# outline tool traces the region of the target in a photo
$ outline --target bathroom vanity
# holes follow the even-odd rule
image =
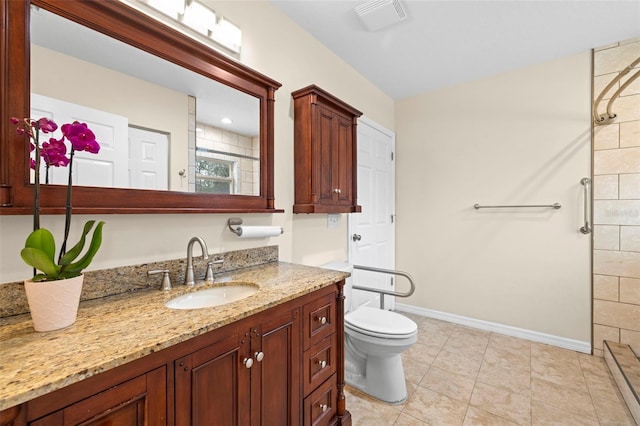
[[[56,425],[71,424],[166,425],[348,425],[352,422],[344,400],[343,289],[345,273],[280,262],[273,263],[237,270],[218,277],[213,286],[253,283],[260,287],[257,293],[237,302],[209,308],[186,310],[169,309],[164,305],[167,301],[193,289],[177,286],[172,291],[148,290],[85,302],[81,306],[76,323],[66,329],[47,333],[33,332],[29,315],[0,319],[0,341],[2,360],[0,379],[0,425]]]

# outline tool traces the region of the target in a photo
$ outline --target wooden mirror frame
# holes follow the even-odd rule
[[[0,104],[0,215],[23,215],[33,213],[33,186],[29,181],[29,152],[23,136],[18,135],[9,121],[10,117],[28,117],[30,109],[30,6],[34,5],[143,50],[236,89],[257,97],[260,101],[260,192],[259,196],[208,194],[181,192],[73,186],[73,212],[80,214],[184,213],[283,212],[274,208],[274,110],[275,92],[281,84],[241,64],[134,9],[116,0],[87,1],[77,0],[0,0],[0,19],[2,26],[0,37],[0,88],[2,95]],[[41,185],[41,210],[43,214],[63,214],[66,187],[61,185]]]

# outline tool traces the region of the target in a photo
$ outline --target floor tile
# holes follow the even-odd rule
[[[617,392],[618,399],[614,400],[608,395],[604,398],[600,396],[592,396],[592,398],[596,414],[601,425],[622,426],[635,426],[635,422],[624,401],[621,395]]]
[[[352,417],[352,424],[355,426],[386,426],[394,424],[400,414],[400,409],[393,405],[387,404],[369,396],[353,388],[346,386],[345,391],[346,403],[349,411]]]
[[[507,365],[495,364],[485,359],[478,374],[477,381],[486,384],[499,388],[524,396],[530,396],[531,390],[531,375],[527,369],[515,367],[512,368]]]
[[[519,395],[499,388],[482,383],[476,383],[475,387],[472,394],[470,405],[481,409],[503,418],[506,418],[516,423],[525,425],[530,423],[530,397]]]
[[[478,408],[474,407],[469,407],[466,414],[463,424],[463,426],[518,426],[518,423],[509,420],[498,416]]]
[[[403,357],[402,361],[405,374],[406,381],[412,384],[417,385],[420,383],[430,367],[430,364],[421,361],[416,359],[407,357]]]
[[[565,426],[595,426],[599,425],[598,420],[594,413],[592,414],[578,414],[560,407],[549,405],[537,400],[532,400],[531,415],[531,425],[540,426],[544,425]]]
[[[531,390],[532,399],[540,402],[548,406],[553,406],[567,412],[571,412],[576,414],[595,417],[595,409],[590,395],[586,387],[582,390],[577,390],[572,387],[563,386],[556,383],[534,378],[532,380],[532,392]]]
[[[432,363],[432,366],[447,370],[453,373],[464,375],[475,379],[482,363],[483,356],[482,354],[472,355],[461,353],[459,350],[443,348]]]
[[[419,386],[429,389],[432,391],[446,395],[459,401],[465,403],[469,402],[475,383],[474,379],[432,366],[425,375]]]
[[[420,426],[427,425],[429,424],[425,422],[415,418],[407,414],[403,413],[402,412],[394,424],[394,426]]]
[[[461,425],[463,421],[467,408],[467,404],[456,400],[443,394],[438,393],[422,387],[418,387],[404,408],[403,413],[432,425]]]

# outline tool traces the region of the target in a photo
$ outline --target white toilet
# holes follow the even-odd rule
[[[345,381],[350,385],[361,390],[366,393],[379,399],[391,403],[401,403],[407,399],[407,392],[401,354],[412,346],[417,340],[417,326],[415,322],[408,318],[397,313],[366,306],[355,307],[351,310],[352,292],[352,285],[351,278],[347,278],[345,288]],[[353,272],[353,267],[345,262],[332,262],[321,267],[348,272]]]

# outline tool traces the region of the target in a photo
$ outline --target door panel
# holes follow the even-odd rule
[[[239,335],[233,335],[225,339],[175,361],[175,413],[177,426],[198,425],[205,426],[228,425],[249,425],[249,413],[246,409],[249,405],[250,372],[242,363],[242,359],[249,351],[248,339],[241,340]],[[242,411],[239,407],[246,407]]]
[[[129,184],[131,188],[142,189],[165,190],[169,189],[168,174],[168,134],[133,127],[129,127]]]
[[[255,363],[259,368],[251,373],[259,372],[261,378],[259,398],[260,402],[261,424],[267,426],[279,426],[296,425],[300,423],[300,395],[301,389],[299,356],[301,348],[300,341],[300,321],[296,312],[287,312],[262,325],[262,336],[258,339],[254,336],[257,346],[252,340],[252,353],[262,352],[264,359]]]
[[[360,119],[358,126],[358,173],[357,178],[359,203],[362,207],[362,213],[349,215],[349,257],[352,264],[390,269],[394,269],[395,261],[395,226],[394,222],[395,202],[395,165],[392,157],[395,143],[394,134],[368,120]],[[394,282],[391,275],[355,270],[353,274],[353,285],[393,290]],[[351,306],[352,310],[363,304],[379,307],[379,294],[354,289],[352,296]],[[385,309],[393,309],[394,305],[393,297],[385,296]],[[359,240],[354,241],[353,235],[359,236]]]
[[[127,141],[128,123],[128,118],[110,113],[36,94],[31,94],[31,115],[38,118],[44,116],[48,117],[54,120],[58,126],[75,121],[85,122],[95,134],[101,148],[98,155],[79,151],[74,154],[73,173],[74,185],[128,188],[128,145]],[[50,176],[49,182],[53,184],[67,184],[68,170],[65,166],[61,168],[53,167],[49,170]],[[56,137],[61,133],[57,130]]]

